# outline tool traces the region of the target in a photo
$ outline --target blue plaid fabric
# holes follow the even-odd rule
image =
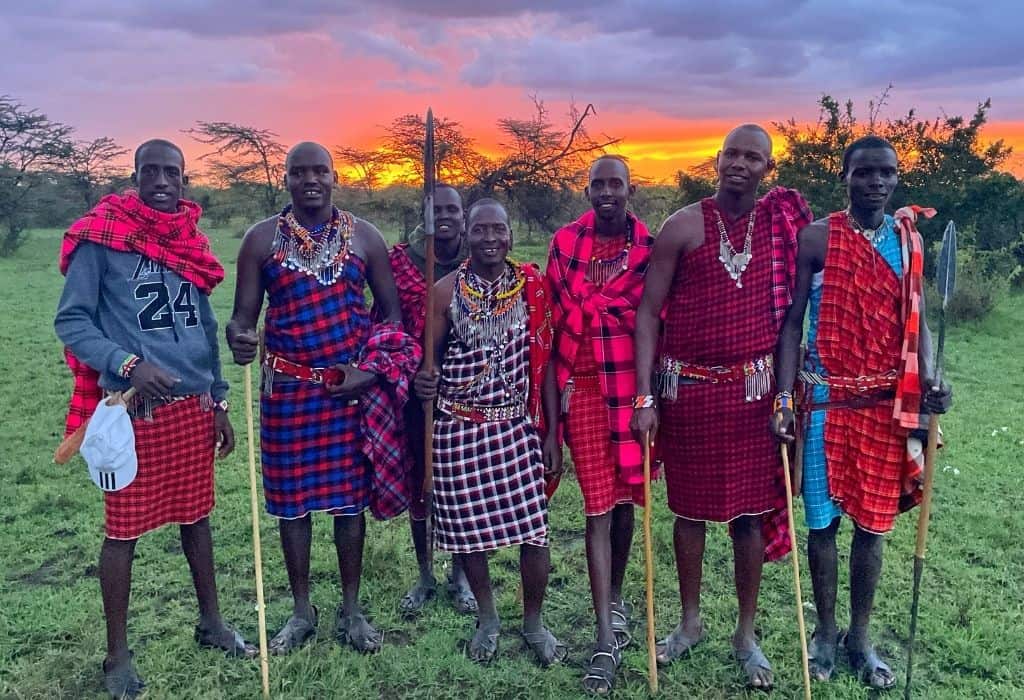
[[[806,423],[803,464],[803,493],[806,523],[809,529],[823,529],[829,526],[834,519],[842,514],[839,505],[831,499],[829,492],[824,437],[826,410],[812,411]],[[816,340],[822,288],[825,280],[818,278],[812,288],[809,298],[809,321],[806,366],[811,371],[827,375],[816,349]],[[903,272],[901,244],[891,216],[885,215],[885,228],[874,240],[875,247],[898,277],[902,277]],[[829,401],[829,388],[825,386],[813,386],[810,391],[815,404]]]

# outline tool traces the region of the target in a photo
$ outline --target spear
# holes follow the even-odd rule
[[[929,524],[935,461],[938,439],[938,414],[932,413],[929,418],[928,436],[923,473],[923,490],[918,522],[913,573],[913,589],[908,648],[907,672],[904,698],[908,700],[911,696],[911,686],[913,662],[913,653],[917,624],[921,581],[926,551],[927,532]],[[945,312],[955,289],[957,243],[955,225],[951,220],[945,229],[936,272],[936,283],[942,302],[939,312],[939,331],[933,385],[937,387],[941,386],[944,354],[945,330]]]
[[[435,233],[434,210],[435,168],[434,121],[431,108],[427,108],[426,129],[424,145],[424,193],[423,216],[425,240],[425,268],[424,272],[426,288],[423,346],[423,370],[431,374],[435,369],[433,317],[435,300],[435,258],[434,237]],[[432,542],[433,446],[434,401],[423,401],[424,419],[424,470],[422,491],[425,508],[428,543]]]

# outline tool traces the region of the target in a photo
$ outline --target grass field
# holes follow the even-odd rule
[[[64,467],[50,462],[61,433],[70,380],[51,323],[62,282],[56,268],[59,231],[37,231],[16,257],[0,260],[0,295],[11,304],[0,325],[0,602],[0,698],[100,698],[104,629],[95,567],[102,535],[102,500],[78,458]],[[948,447],[940,454],[916,657],[915,686],[920,698],[1024,698],[1024,496],[1020,487],[1024,460],[1022,344],[1024,340],[1024,298],[1005,300],[982,325],[953,329],[947,343],[947,370],[955,389],[955,409],[943,423]],[[364,658],[332,642],[333,610],[339,598],[336,563],[327,518],[315,519],[312,572],[321,619],[319,640],[291,656],[271,659],[272,690],[280,698],[581,698],[580,683],[593,635],[584,553],[582,503],[574,480],[566,478],[551,507],[553,569],[546,607],[548,625],[571,647],[570,661],[547,671],[535,665],[518,638],[517,561],[514,551],[500,552],[491,562],[503,623],[500,658],[488,668],[475,665],[461,653],[473,620],[455,615],[442,595],[414,622],[401,619],[396,604],[413,579],[414,566],[406,518],[369,525],[362,596],[366,609],[387,636],[382,654]],[[245,698],[259,695],[259,662],[228,660],[194,645],[195,598],[175,527],[145,536],[137,550],[128,634],[151,698]],[[230,364],[225,371],[234,388],[232,416],[239,443],[235,453],[217,465],[217,506],[212,518],[224,615],[255,641],[256,621],[240,369]],[[705,571],[704,615],[710,638],[689,657],[660,672],[663,697],[728,698],[746,695],[728,645],[736,608],[731,582],[731,551],[724,527],[710,529]],[[904,517],[889,539],[873,625],[877,644],[903,680],[915,516]],[[759,624],[763,647],[776,669],[776,697],[795,698],[802,692],[791,570],[789,564],[766,567]],[[657,484],[654,507],[657,631],[660,639],[674,626],[680,611],[663,484]],[[261,519],[269,628],[272,635],[290,614],[290,599],[274,521]],[[646,656],[642,642],[628,650],[613,694],[620,699],[646,697]],[[228,318],[233,290],[233,262],[239,241],[227,232],[214,232],[214,245],[230,273],[212,298],[222,324]],[[832,682],[814,686],[820,698],[862,698],[868,695],[841,663]],[[625,593],[642,619],[643,563],[639,528]],[[809,579],[804,568],[805,606],[813,628]],[[842,532],[841,551],[848,550],[849,526]],[[847,608],[845,583],[840,596],[841,616]],[[518,252],[536,260],[539,248]],[[848,575],[843,553],[840,579]],[[634,634],[644,640],[642,623]]]

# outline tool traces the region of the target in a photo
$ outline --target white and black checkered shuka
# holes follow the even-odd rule
[[[478,423],[457,419],[439,412],[434,427],[434,494],[435,546],[440,550],[457,553],[487,551],[519,544],[547,546],[548,522],[540,436],[528,418]],[[529,358],[525,308],[518,303],[513,311],[517,316],[496,350],[485,341],[482,347],[470,347],[458,334],[454,324],[442,366],[440,394],[449,400],[481,407],[503,405],[527,400],[529,378]]]

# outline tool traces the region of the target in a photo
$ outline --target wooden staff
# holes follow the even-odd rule
[[[793,512],[793,490],[791,481],[788,448],[786,444],[780,444],[780,451],[782,456],[786,497],[787,514],[791,548],[791,557],[793,566],[797,617],[801,647],[805,700],[812,700],[809,668],[809,658],[803,610],[799,564],[799,558]]]
[[[87,420],[80,425],[72,434],[64,439],[55,451],[53,459],[56,464],[65,464],[79,451],[84,440],[86,434],[89,421]],[[135,387],[131,387],[121,394],[120,400],[126,402],[133,397],[136,392]]]
[[[269,678],[269,669],[265,607],[262,571],[257,477],[255,447],[253,404],[251,364],[246,364],[244,368],[245,394],[245,410],[246,414],[251,506],[255,578],[257,602],[259,647],[263,698],[270,699]]]
[[[654,574],[652,533],[651,524],[652,499],[651,492],[651,475],[650,434],[646,433],[644,437],[643,447],[644,511],[643,520],[645,555],[647,632],[649,686],[651,694],[656,694],[658,690],[658,681],[655,634],[654,593]]]

